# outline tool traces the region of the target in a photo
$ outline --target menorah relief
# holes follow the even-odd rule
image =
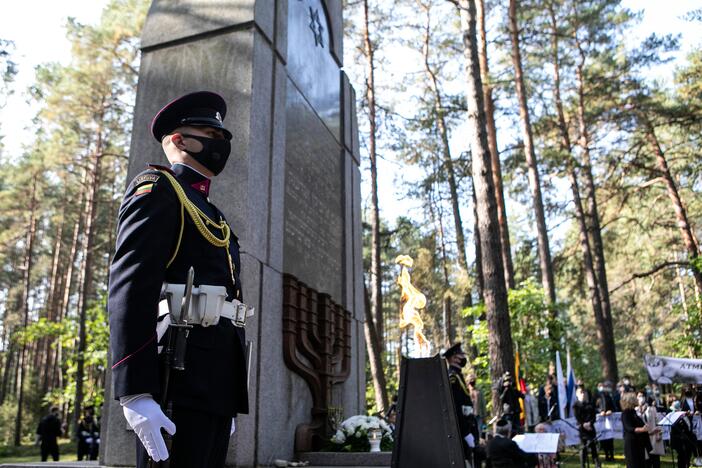
[[[331,417],[338,417],[331,406],[333,386],[345,381],[350,376],[351,353],[351,328],[350,314],[341,306],[333,302],[329,295],[320,293],[301,282],[291,275],[285,274],[283,278],[283,353],[286,366],[304,379],[311,391],[313,403],[310,422],[297,425],[295,437],[295,452],[318,450],[331,435],[332,428],[330,422]]]

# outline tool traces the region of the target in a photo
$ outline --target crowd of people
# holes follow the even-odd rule
[[[552,374],[541,387],[530,389],[527,385],[525,393],[519,390],[511,373],[505,372],[498,384],[500,408],[497,417],[491,419],[486,410],[485,397],[477,386],[475,375],[463,376],[466,358],[458,342],[444,353],[448,366],[449,377],[466,460],[475,468],[485,464],[492,468],[532,466],[551,468],[559,466],[559,454],[526,454],[512,439],[516,434],[554,432],[553,423],[561,419],[573,418],[563,422],[577,429],[580,439],[580,462],[582,467],[589,466],[590,458],[595,467],[601,467],[600,452],[606,461],[614,460],[614,439],[601,440],[595,426],[598,415],[603,417],[621,412],[621,423],[623,430],[624,454],[627,468],[660,468],[660,459],[669,449],[675,453],[678,468],[687,468],[696,457],[702,457],[702,442],[698,441],[693,429],[693,416],[702,414],[702,385],[685,385],[679,398],[672,391],[664,396],[656,383],[635,388],[630,377],[626,376],[615,386],[609,381],[598,382],[596,391],[590,391],[582,381],[577,383],[574,403],[565,405],[567,414],[561,414],[558,393],[558,382]],[[670,427],[670,439],[664,440],[662,426],[658,425],[659,414],[684,411]],[[565,445],[561,437],[558,449],[563,450]]]
[[[53,406],[47,415],[40,420],[36,432],[36,442],[40,449],[41,462],[47,461],[50,455],[53,461],[59,461],[60,455],[58,441],[59,437],[65,436],[68,429],[67,424],[61,420],[61,415],[59,407]],[[75,432],[77,444],[77,457],[78,461],[87,460],[97,460],[98,456],[100,440],[100,432],[99,417],[96,417],[92,406],[88,406],[79,422]]]

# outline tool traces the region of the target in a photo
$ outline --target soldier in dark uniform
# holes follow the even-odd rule
[[[453,400],[464,452],[464,457],[475,465],[475,461],[480,456],[476,450],[479,445],[479,430],[472,400],[466,383],[462,374],[462,369],[467,365],[467,359],[461,347],[460,341],[445,351],[444,356],[448,364],[449,382],[451,386]]]
[[[123,407],[125,417],[137,435],[137,468],[146,466],[149,456],[156,461],[170,458],[171,468],[223,467],[236,414],[248,412],[244,328],[227,313],[241,302],[239,245],[222,212],[209,201],[210,179],[222,171],[229,155],[231,134],[223,125],[227,107],[221,96],[210,92],[196,92],[177,99],[163,108],[152,121],[151,131],[171,164],[167,167],[153,165],[131,180],[119,211],[116,251],[111,265],[108,303],[114,394]],[[173,408],[171,421],[159,406],[162,388],[161,366],[165,358],[157,352],[165,340],[157,331],[157,320],[166,285],[177,285],[182,293],[190,267],[194,268],[194,288],[218,287],[227,302],[221,301],[213,322],[195,321],[188,335],[184,371],[170,372],[168,398]],[[173,445],[169,454],[160,428],[173,435]],[[161,319],[170,320],[167,306]]]

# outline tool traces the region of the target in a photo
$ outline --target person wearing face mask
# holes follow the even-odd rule
[[[622,413],[621,417],[624,437],[624,448],[626,464],[627,468],[643,468],[647,466],[648,455],[652,448],[650,444],[649,434],[649,430],[644,422],[639,416],[636,410],[638,402],[636,394],[632,392],[625,392],[621,399]]]
[[[692,413],[696,412],[695,390],[693,386],[689,385],[684,388],[683,393],[680,398],[681,406],[681,411],[688,411]]]
[[[661,428],[657,426],[658,419],[657,410],[651,398],[649,398],[642,392],[638,392],[637,397],[638,406],[636,410],[638,414],[644,422],[649,434],[651,449],[648,455],[647,466],[653,468],[660,468],[660,456],[665,454],[665,450]]]
[[[458,342],[446,350],[443,355],[448,365],[449,382],[451,387],[456,416],[458,422],[460,434],[463,442],[464,458],[470,461],[472,466],[480,462],[475,458],[481,458],[478,448],[479,446],[479,431],[476,417],[474,404],[462,373],[463,368],[467,365],[467,358],[461,347],[461,343]]]
[[[598,392],[596,398],[596,405],[599,415],[603,417],[609,416],[616,411],[616,408],[614,400],[612,396],[612,388],[610,380],[605,382],[599,383],[597,388]],[[600,446],[605,456],[605,461],[614,461],[614,439],[600,439]]]
[[[108,303],[114,396],[121,403],[126,420],[138,438],[136,445],[138,468],[168,459],[171,468],[215,468],[224,466],[230,435],[235,431],[234,416],[248,413],[248,404],[244,323],[251,310],[244,305],[242,295],[239,244],[223,214],[209,199],[211,179],[222,172],[228,160],[232,135],[223,123],[227,108],[224,99],[215,92],[202,91],[189,94],[172,101],[157,113],[151,124],[151,133],[163,150],[171,166],[152,165],[135,177],[128,186],[119,211],[116,247],[110,270]],[[173,297],[184,292],[191,267],[195,270],[188,324],[192,326],[187,335],[184,369],[165,372],[166,353],[162,352],[169,333],[164,333],[181,303]],[[172,435],[172,447],[168,449],[161,429]]]
[[[600,463],[597,450],[595,423],[596,417],[596,407],[591,401],[590,394],[583,385],[579,385],[576,390],[576,397],[577,401],[573,404],[573,409],[577,423],[579,433],[582,446],[580,453],[580,457],[581,467],[585,467],[587,463],[588,451],[590,451],[596,468],[600,468]]]

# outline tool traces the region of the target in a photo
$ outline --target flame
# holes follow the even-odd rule
[[[409,270],[413,265],[413,259],[407,255],[400,255],[395,259],[395,263],[401,265],[401,272],[397,280],[397,284],[401,287],[401,297],[400,301],[401,307],[399,327],[402,329],[410,325],[414,325],[414,337],[419,349],[421,356],[427,356],[430,350],[430,345],[426,337],[422,332],[424,325],[419,313],[420,310],[425,308],[427,303],[426,296],[411,284],[411,280]]]

